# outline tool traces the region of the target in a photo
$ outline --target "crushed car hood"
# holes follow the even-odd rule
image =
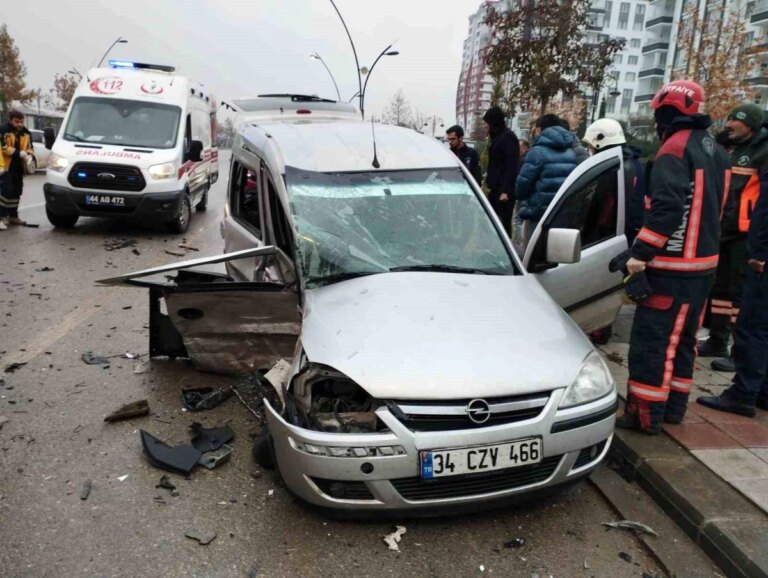
[[[589,342],[564,311],[557,306],[532,276],[495,276],[442,273],[405,272],[378,274],[306,291],[301,344],[310,361],[330,366],[350,377],[377,399],[451,399],[516,395],[567,386],[573,381],[583,360],[591,350]]]

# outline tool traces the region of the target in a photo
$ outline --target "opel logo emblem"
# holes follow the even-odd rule
[[[116,177],[116,175],[109,173],[104,172],[102,173],[98,173],[97,178],[103,180],[114,180]]]
[[[489,404],[484,399],[475,399],[470,401],[465,411],[471,421],[477,424],[483,424],[489,420],[491,413]]]

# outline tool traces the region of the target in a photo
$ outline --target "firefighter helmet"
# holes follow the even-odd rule
[[[655,110],[663,106],[670,106],[674,108],[684,115],[690,115],[700,113],[704,100],[704,90],[700,85],[692,81],[683,80],[671,82],[663,86],[657,93],[653,99],[650,107]]]

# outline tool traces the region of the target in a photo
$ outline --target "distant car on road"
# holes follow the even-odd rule
[[[33,161],[35,170],[41,170],[47,168],[51,152],[45,145],[45,138],[43,130],[30,129],[30,131],[33,143]]]

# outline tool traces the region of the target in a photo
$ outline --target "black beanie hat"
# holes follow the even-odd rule
[[[486,112],[483,117],[483,120],[487,122],[490,126],[497,127],[505,127],[505,116],[501,108],[497,106],[491,106]]]

